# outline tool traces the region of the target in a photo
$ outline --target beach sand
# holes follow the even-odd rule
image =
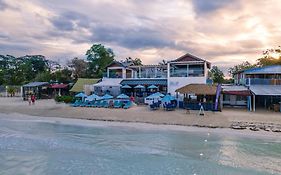
[[[38,100],[35,105],[28,105],[28,101],[23,101],[19,98],[4,98],[0,98],[0,113],[5,113],[7,114],[16,113],[35,116],[50,117],[72,118],[105,121],[134,122],[140,123],[161,124],[175,125],[220,128],[230,128],[233,123],[238,122],[246,122],[250,123],[274,125],[278,127],[281,126],[281,113],[266,111],[249,112],[245,109],[230,109],[224,108],[222,112],[205,112],[205,116],[199,116],[197,111],[193,111],[189,114],[184,109],[178,109],[174,111],[165,111],[161,109],[154,111],[150,110],[148,106],[136,106],[126,110],[122,109],[93,108],[71,107],[69,105],[61,103],[57,104],[54,100]]]

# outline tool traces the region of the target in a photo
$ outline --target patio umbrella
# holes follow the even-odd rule
[[[130,97],[124,94],[121,94],[117,96],[117,99],[129,99]]]
[[[128,85],[125,85],[120,88],[127,89],[131,89],[132,87]]]
[[[158,89],[158,87],[154,85],[151,85],[147,88],[150,89]]]
[[[75,97],[79,97],[83,98],[87,97],[87,95],[81,92],[81,93],[76,94]]]
[[[112,99],[114,97],[108,94],[105,94],[105,95],[100,98],[105,100],[108,99]]]
[[[161,97],[164,97],[165,95],[159,92],[155,92],[157,93],[153,93]]]
[[[172,100],[176,100],[174,99],[176,98],[170,95],[165,95],[162,99],[161,101],[163,102],[167,102],[168,103],[172,101]]]
[[[89,96],[85,99],[88,101],[98,100],[102,98],[101,97],[95,94],[93,94]]]
[[[138,85],[133,88],[137,89],[142,89],[146,88],[142,85]]]

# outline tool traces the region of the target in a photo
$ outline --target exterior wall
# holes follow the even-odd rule
[[[175,95],[176,94],[175,90],[186,85],[194,83],[195,84],[206,84],[206,77],[169,77],[168,80],[168,93],[171,93],[171,95]]]

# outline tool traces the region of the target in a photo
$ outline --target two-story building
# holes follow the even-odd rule
[[[176,94],[176,89],[192,83],[207,84],[208,72],[211,66],[209,62],[203,59],[188,53],[174,60],[169,61],[165,64],[159,65],[145,65],[137,66],[126,63],[114,61],[114,62],[107,66],[107,70],[101,82],[93,85],[95,93],[101,94],[104,93],[109,93],[113,95],[117,95],[122,91],[138,94],[143,94],[142,92],[148,92],[155,90],[155,88],[160,92],[165,93]]]
[[[268,66],[249,69],[242,71],[241,71],[236,74],[235,73],[234,79],[235,85],[242,86],[244,87],[243,90],[244,91],[248,89],[251,93],[251,98],[249,98],[248,97],[247,104],[254,112],[256,109],[256,107],[262,107],[268,109],[272,109],[277,110],[278,107],[276,107],[281,101],[281,65],[276,65],[272,66]],[[237,93],[240,94],[242,93]]]

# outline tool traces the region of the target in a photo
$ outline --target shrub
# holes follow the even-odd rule
[[[70,103],[74,101],[74,98],[71,96],[56,96],[55,99],[56,102],[59,102]]]

